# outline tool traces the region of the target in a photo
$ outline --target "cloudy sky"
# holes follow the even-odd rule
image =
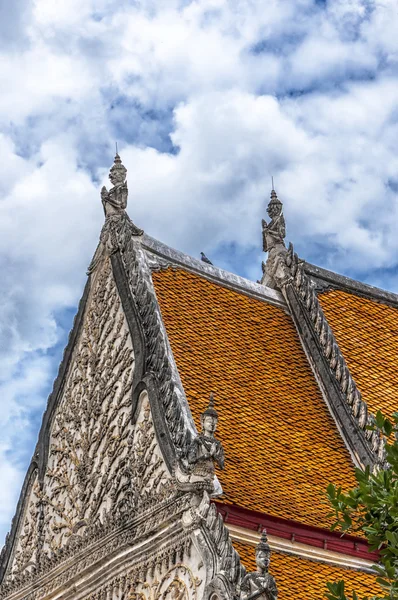
[[[86,268],[94,251],[103,220],[99,191],[113,160],[115,140],[129,173],[129,214],[148,234],[197,257],[202,249],[218,265],[255,280],[261,275],[261,227],[272,174],[285,208],[287,235],[304,259],[398,292],[398,69],[398,13],[396,0],[27,0],[0,0],[0,357],[0,545],[14,511],[23,475],[35,445],[40,420],[84,284]]]

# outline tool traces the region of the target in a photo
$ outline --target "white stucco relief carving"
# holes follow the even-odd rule
[[[20,532],[18,545],[14,554],[14,564],[13,568],[16,572],[31,568],[36,563],[38,543],[38,518],[40,514],[41,503],[40,502],[40,487],[37,481],[37,470],[32,477],[32,481],[29,501],[25,515],[23,526]]]
[[[134,430],[131,418],[131,399],[134,356],[128,327],[113,277],[110,263],[108,259],[96,274],[85,315],[83,327],[70,367],[63,394],[52,425],[47,469],[42,488],[36,483],[27,509],[12,568],[14,574],[29,565],[36,562],[36,555],[39,550],[32,551],[28,540],[41,538],[41,551],[50,556],[88,526],[98,520],[103,522],[111,511],[121,511],[130,503],[129,495],[133,494],[131,483],[131,458],[126,457],[133,444]],[[38,532],[40,511],[42,510],[42,532]]]
[[[202,597],[205,584],[205,567],[200,557],[192,546],[191,541],[187,538],[176,551],[175,564],[170,564],[169,560],[162,560],[160,556],[154,561],[150,559],[151,564],[149,568],[143,564],[135,566],[122,575],[116,577],[86,597],[86,600],[135,600],[196,600]],[[179,557],[179,550],[183,550]]]

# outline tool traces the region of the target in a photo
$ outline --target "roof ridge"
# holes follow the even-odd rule
[[[177,266],[220,284],[226,287],[231,288],[237,291],[286,309],[286,304],[282,294],[278,291],[228,271],[202,261],[173,248],[144,233],[142,241],[142,247],[154,257],[150,265],[153,270],[158,270],[166,268],[169,266]]]
[[[379,301],[398,307],[398,294],[360,281],[313,264],[306,261],[304,261],[304,271],[322,285],[325,289],[319,290],[322,292],[332,288],[343,288],[352,293],[362,296],[367,297],[371,296]]]
[[[302,343],[330,410],[354,459],[361,465],[381,466],[385,459],[385,441],[379,430],[371,430],[367,428],[375,425],[375,417],[370,413],[339,346],[318,299],[314,283],[305,269],[305,261],[301,260],[295,252],[290,242],[288,250],[284,242],[285,233],[282,203],[276,204],[272,196],[267,211],[272,220],[267,224],[263,219],[263,248],[268,254],[267,262],[263,266],[263,283],[274,286],[283,293]]]

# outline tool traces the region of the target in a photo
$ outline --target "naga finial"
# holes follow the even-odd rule
[[[263,231],[263,248],[264,252],[267,252],[278,244],[284,245],[284,240],[286,233],[285,226],[285,222],[283,214],[283,204],[279,199],[273,187],[271,194],[271,198],[267,208],[267,212],[271,220],[268,225],[265,220],[262,221]]]

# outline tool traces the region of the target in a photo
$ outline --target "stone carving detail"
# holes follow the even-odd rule
[[[63,395],[52,425],[48,462],[43,484],[36,482],[31,493],[14,557],[10,577],[14,578],[25,571],[37,571],[45,556],[53,557],[88,530],[124,515],[132,516],[166,499],[175,492],[173,481],[167,470],[157,444],[147,392],[141,393],[141,409],[134,427],[131,419],[132,385],[134,358],[130,334],[113,277],[109,258],[96,274],[82,329],[65,384]]]
[[[285,225],[285,221],[283,213],[283,207],[282,203],[278,198],[274,188],[271,192],[271,199],[267,208],[267,212],[271,220],[268,225],[264,219],[262,220],[263,238],[263,251],[268,252],[275,246],[279,244],[284,244],[284,239],[286,234]]]
[[[325,357],[347,403],[351,409],[351,413],[358,426],[363,430],[371,451],[375,456],[378,463],[383,464],[385,455],[384,440],[378,431],[372,431],[367,429],[368,424],[374,426],[375,420],[373,415],[368,414],[367,405],[363,400],[325,316],[319,303],[314,285],[304,270],[304,261],[300,260],[294,250],[291,243],[287,249],[283,240],[284,232],[284,221],[282,211],[282,204],[279,200],[275,201],[276,195],[273,190],[268,211],[272,219],[268,226],[263,220],[264,250],[268,250],[267,264],[263,264],[263,277],[261,283],[281,290],[289,304],[286,292],[286,287],[291,284],[296,292],[302,307],[309,316]]]
[[[128,489],[132,496],[132,502],[126,502],[126,510],[132,507],[141,511],[155,507],[155,503],[159,503],[175,494],[176,490],[174,482],[168,473],[157,442],[147,393],[144,391],[141,411],[135,427],[131,450],[128,454],[128,466],[129,480]],[[124,504],[129,496],[125,495]]]
[[[96,590],[87,596],[85,600],[101,600],[105,598],[115,600],[196,600],[199,592],[203,586],[202,578],[195,573],[204,567],[197,564],[201,561],[198,556],[192,557],[192,543],[190,538],[185,536],[178,536],[175,540],[154,553],[126,568],[123,573],[116,576],[104,584],[100,584]]]
[[[133,434],[131,418],[131,393],[134,359],[129,331],[113,278],[109,259],[97,275],[85,317],[83,329],[76,349],[65,385],[62,398],[52,426],[47,467],[43,484],[36,483],[22,530],[24,534],[19,537],[12,573],[17,573],[33,563],[38,567],[40,550],[50,556],[68,543],[72,537],[97,520],[104,521],[106,513],[122,510],[128,500],[130,473],[127,455]],[[31,545],[37,546],[32,553]]]
[[[125,491],[129,478],[127,455],[133,431],[131,420],[131,394],[134,359],[130,334],[113,278],[109,259],[96,278],[93,292],[84,321],[83,329],[66,383],[64,393],[53,424],[47,468],[44,483],[44,497],[47,527],[44,548],[50,553],[65,545],[69,538],[97,519],[103,521],[107,512],[121,509],[127,500]]]
[[[127,170],[122,163],[119,155],[116,154],[113,165],[110,171],[109,178],[113,186],[109,191],[104,185],[101,191],[101,200],[104,208],[105,218],[105,223],[101,231],[99,244],[88,270],[88,274],[92,273],[97,267],[103,258],[112,254],[123,247],[130,236],[141,236],[144,232],[133,224],[125,210],[127,206],[128,191],[126,179]]]
[[[104,185],[101,190],[101,198],[104,209],[105,215],[109,216],[113,214],[119,214],[127,208],[128,189],[126,180],[127,170],[121,161],[121,159],[118,153],[116,153],[113,165],[110,170],[109,177],[113,187],[108,191]]]
[[[43,507],[41,500],[41,490],[40,485],[37,480],[37,470],[33,477],[34,482],[32,487],[23,525],[20,531],[19,540],[14,556],[13,572],[20,572],[26,570],[30,570],[36,565],[39,549],[41,545],[41,537],[40,533],[43,517],[42,511]]]
[[[187,491],[195,491],[200,492],[204,490],[210,494],[214,494],[214,478],[215,472],[214,463],[216,463],[220,469],[224,469],[224,452],[221,442],[214,437],[218,422],[218,415],[214,407],[214,397],[211,393],[209,404],[205,411],[201,415],[202,432],[193,439],[188,449],[186,460],[179,460],[176,465],[175,474],[179,489]]]
[[[162,577],[162,572],[164,569],[164,563],[157,561],[151,569],[146,569],[144,565],[136,567],[124,575],[117,577],[102,588],[89,596],[86,600],[102,600],[106,599],[119,600],[196,600],[198,597],[198,590],[202,582],[202,580],[196,576],[188,565],[183,563],[179,563],[171,567]]]
[[[275,579],[268,573],[270,560],[271,551],[268,540],[265,528],[262,533],[261,539],[256,549],[256,559],[257,571],[249,573],[244,577],[241,586],[241,600],[253,600],[257,598],[264,600],[277,600],[277,589]]]
[[[124,267],[128,278],[130,291],[136,305],[145,340],[146,359],[145,370],[156,374],[160,400],[163,406],[163,412],[174,447],[180,456],[185,455],[195,434],[192,418],[189,413],[189,409],[168,342],[157,301],[149,267],[146,258],[145,252],[142,248],[139,239],[130,238],[121,252]]]
[[[84,530],[81,536],[75,536],[71,538],[69,543],[52,556],[43,555],[39,566],[35,572],[25,570],[23,574],[18,574],[11,580],[4,582],[0,585],[0,599],[4,600],[10,593],[31,586],[33,581],[38,582],[38,578],[42,576],[46,578],[46,583],[37,588],[31,599],[41,598],[67,583],[73,577],[91,567],[99,561],[103,561],[115,551],[128,545],[137,544],[147,538],[150,534],[161,526],[176,518],[180,518],[181,513],[187,509],[189,502],[189,497],[183,496],[174,500],[164,501],[155,512],[151,509],[134,518],[126,530],[126,518],[120,521],[116,515],[109,515],[109,519],[103,524],[98,521]],[[155,555],[140,565],[140,575],[144,578],[149,571],[155,571],[157,562],[171,566],[176,556],[181,558],[190,546],[190,539],[185,536],[182,541],[178,536],[173,543],[164,548]],[[57,568],[55,576],[51,576],[51,570]],[[63,562],[68,563],[66,567],[61,566]]]
[[[217,511],[215,504],[210,502],[206,516],[203,522],[203,527],[212,541],[215,550],[217,567],[216,570],[217,576],[208,584],[208,598],[213,590],[218,595],[217,591],[223,588],[223,596],[230,598],[236,598],[239,594],[240,585],[246,573],[245,569],[241,564],[239,555],[234,548],[231,541],[228,529],[224,524],[222,517]]]
[[[264,252],[268,252],[268,259],[266,263],[262,262],[263,277],[261,283],[269,287],[274,288],[282,287],[280,286],[289,279],[289,273],[279,259],[280,254],[286,249],[284,240],[285,236],[285,222],[283,214],[283,206],[276,194],[275,190],[271,191],[271,199],[266,210],[271,218],[269,225],[264,219],[262,221],[263,247]]]
[[[341,390],[351,408],[352,415],[356,420],[360,428],[364,430],[365,436],[369,443],[372,451],[376,456],[379,463],[383,463],[385,455],[384,440],[378,430],[374,431],[366,429],[368,425],[374,426],[375,422],[374,416],[368,413],[367,404],[362,398],[361,393],[358,389],[321,307],[313,285],[304,270],[304,262],[300,261],[291,243],[284,257],[285,262],[292,276],[292,283],[308,312],[328,363],[338,382]]]

